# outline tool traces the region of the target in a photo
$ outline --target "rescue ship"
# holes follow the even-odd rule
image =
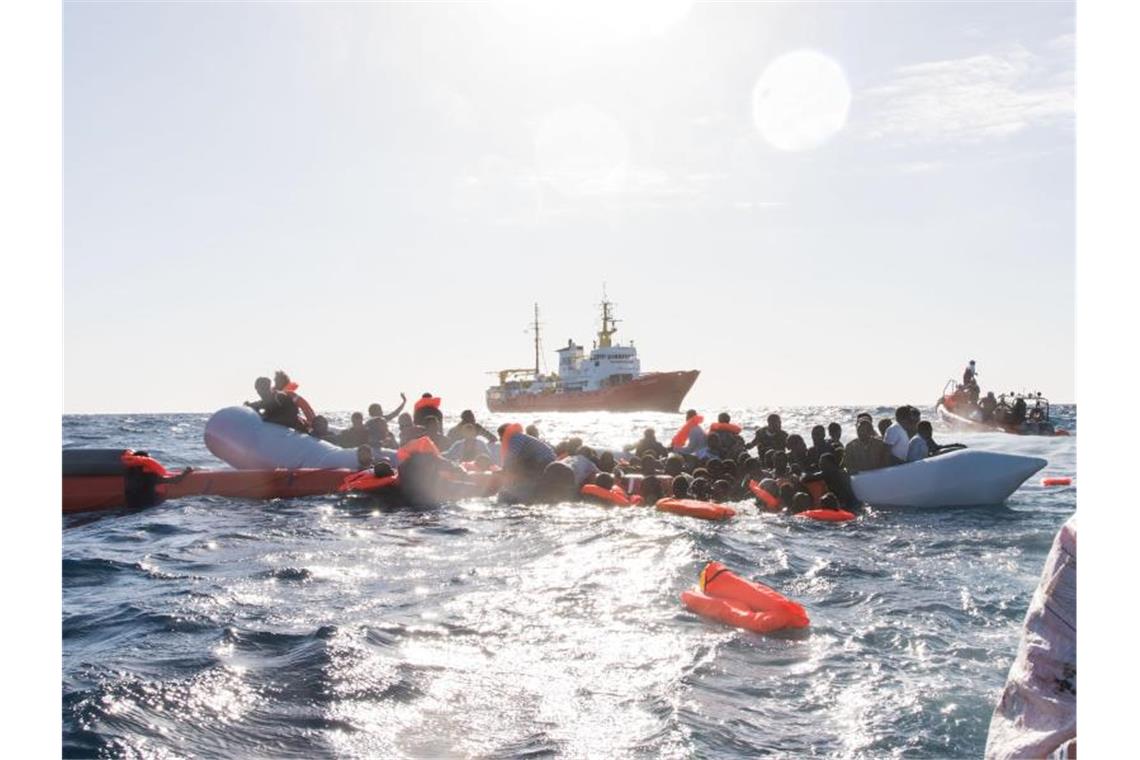
[[[595,344],[587,358],[584,347],[571,340],[557,352],[559,360],[557,373],[543,375],[540,370],[541,348],[538,307],[535,303],[533,324],[535,359],[534,368],[502,370],[498,372],[499,384],[486,389],[486,403],[490,412],[601,411],[627,412],[634,411],[678,412],[684,398],[699,376],[699,370],[642,373],[636,349],[633,345],[620,345],[613,341],[617,323],[612,314],[612,303],[602,297],[602,324]]]

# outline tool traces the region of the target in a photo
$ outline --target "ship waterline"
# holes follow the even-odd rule
[[[569,392],[557,390],[539,393],[521,393],[504,397],[488,392],[487,405],[490,412],[568,412],[601,411],[624,412],[638,411],[679,412],[682,401],[700,375],[698,370],[645,373],[630,381],[598,390]]]

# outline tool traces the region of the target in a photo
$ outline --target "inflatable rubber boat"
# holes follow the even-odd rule
[[[1046,459],[968,449],[954,451],[914,462],[856,474],[850,479],[856,498],[873,506],[931,508],[1001,504],[1025,481],[1046,466]]]
[[[348,469],[185,470],[172,473],[145,453],[119,449],[65,449],[62,453],[62,512],[67,513],[154,506],[166,500],[189,496],[205,495],[252,499],[287,498],[335,493],[352,471]]]
[[[294,469],[312,468],[316,469],[359,468],[356,449],[346,449],[283,426],[264,422],[255,410],[246,407],[228,407],[215,412],[206,423],[204,435],[205,445],[212,454],[236,469],[258,470],[279,468]],[[374,459],[387,459],[391,464],[396,465],[395,452],[387,449],[373,450]]]

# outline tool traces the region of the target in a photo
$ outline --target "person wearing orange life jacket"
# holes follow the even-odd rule
[[[673,450],[680,454],[693,456],[699,459],[707,458],[708,454],[706,433],[700,426],[703,420],[697,413],[695,409],[689,409],[686,413],[686,422],[671,441]]]
[[[259,397],[259,401],[245,402],[245,406],[252,408],[259,413],[263,421],[280,425],[304,432],[306,428],[298,416],[297,406],[293,398],[286,393],[275,390],[272,386],[272,381],[267,377],[258,377],[255,382],[255,389]]]
[[[718,416],[718,421],[710,425],[707,438],[707,447],[711,455],[724,460],[735,460],[740,453],[745,451],[745,441],[740,435],[741,429],[738,425],[732,424],[730,414],[722,412]]]
[[[417,425],[423,426],[427,417],[436,417],[440,422],[442,429],[443,414],[440,408],[441,398],[433,396],[430,392],[424,392],[420,398],[416,400],[413,406],[413,422]]]
[[[274,377],[274,389],[290,396],[295,403],[306,431],[310,429],[316,416],[314,410],[306,399],[297,393],[299,387],[297,383],[292,381],[287,373],[282,370],[276,370]]]

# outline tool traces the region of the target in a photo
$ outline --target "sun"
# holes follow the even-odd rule
[[[830,57],[812,50],[800,50],[782,55],[769,64],[756,83],[752,97],[753,121],[763,138],[775,148],[785,151],[805,151],[822,146],[845,126],[851,101],[851,91],[842,67]]]

